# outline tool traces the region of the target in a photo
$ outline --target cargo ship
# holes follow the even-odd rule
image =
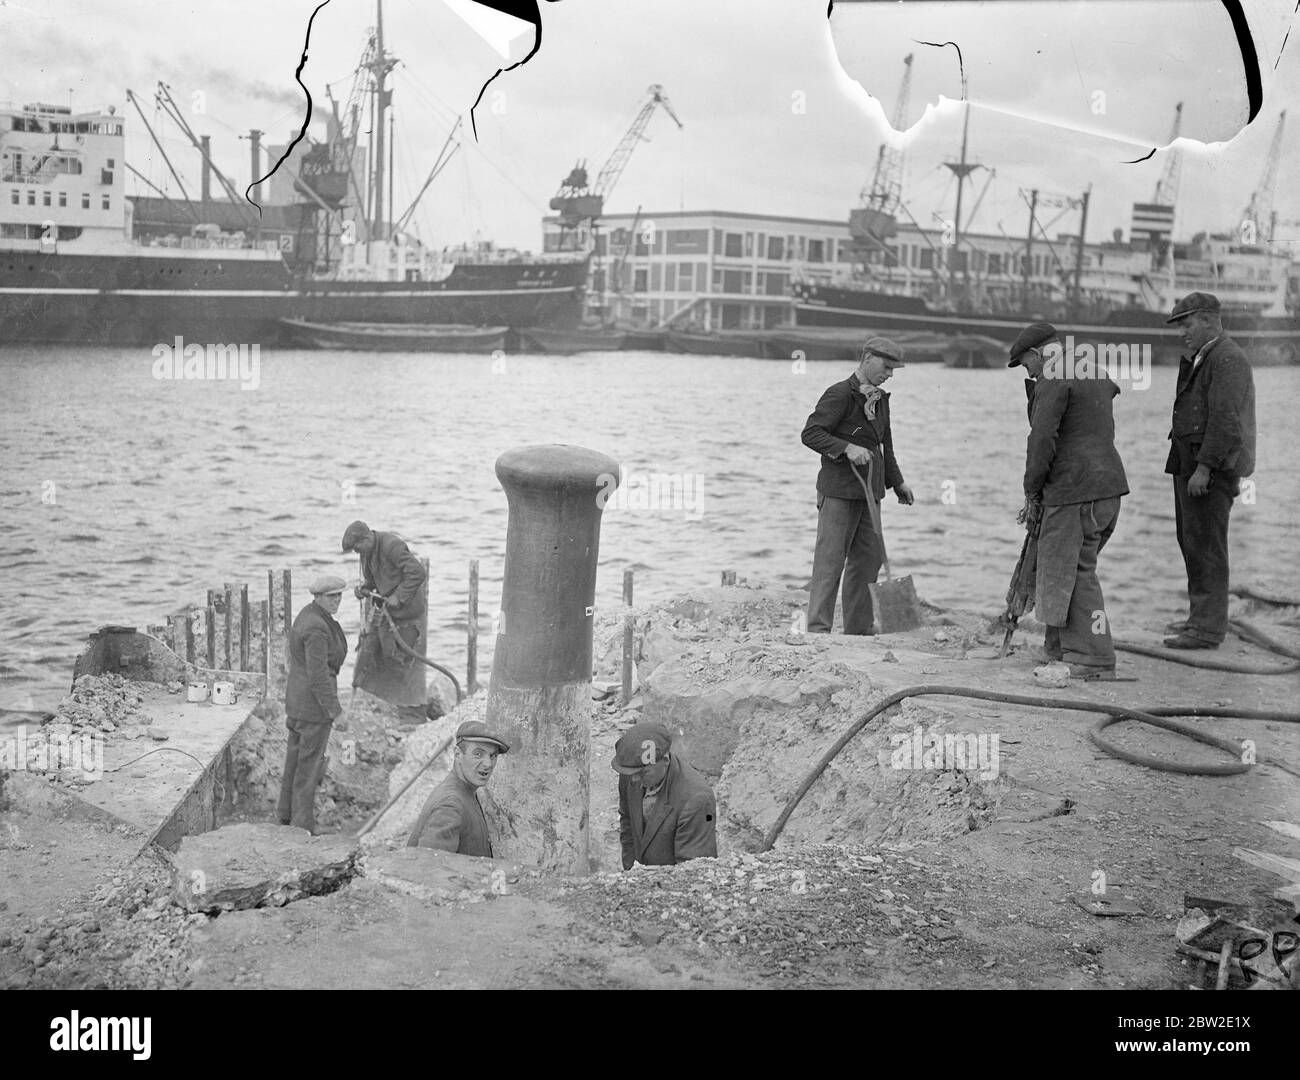
[[[1050,321],[1079,344],[1149,348],[1154,363],[1176,363],[1182,350],[1178,331],[1164,322],[1176,299],[1192,291],[1211,292],[1221,299],[1224,327],[1257,364],[1291,364],[1300,359],[1300,326],[1294,269],[1285,245],[1271,243],[1278,216],[1271,210],[1286,113],[1280,114],[1262,176],[1234,233],[1203,232],[1182,243],[1173,240],[1182,151],[1173,148],[1150,201],[1133,204],[1128,240],[1118,228],[1107,242],[1084,243],[1091,189],[1073,197],[1032,190],[1023,192],[1030,224],[1023,238],[974,231],[972,221],[995,173],[967,159],[970,104],[966,105],[959,160],[943,162],[956,180],[956,209],[942,231],[921,228],[902,197],[902,151],[882,145],[874,174],[847,220],[853,251],[852,267],[833,281],[792,281],[791,294],[798,326],[974,336],[1010,344],[1028,321]],[[980,168],[989,173],[972,210],[963,216],[963,188]],[[894,127],[904,128],[913,57],[906,57]],[[1049,235],[1051,223],[1077,210],[1077,230]],[[1182,104],[1176,108],[1170,144],[1179,138]],[[1000,360],[988,350],[979,366],[992,366]]]
[[[384,83],[394,60],[383,48],[381,23],[371,31],[347,108],[328,115],[325,142],[303,141],[276,171],[278,152],[263,156],[259,131],[249,132],[254,181],[249,199],[231,183],[212,160],[209,137],[195,134],[166,86],[160,82],[153,101],[200,155],[201,189],[193,199],[135,94],[126,93],[174,182],[167,191],[125,161],[125,120],[115,107],[75,114],[70,106],[44,104],[0,105],[0,342],[149,345],[182,337],[197,342],[288,344],[296,341],[291,323],[401,325],[469,327],[573,327],[580,320],[589,260],[585,253],[534,255],[483,243],[441,250],[421,243],[408,225],[439,166],[404,215],[392,212],[391,142],[385,150],[385,116],[393,94]],[[368,97],[377,110],[373,148],[357,140]],[[127,196],[125,179],[128,170],[157,195]],[[438,162],[449,159],[450,134]],[[214,177],[224,196],[213,198]]]

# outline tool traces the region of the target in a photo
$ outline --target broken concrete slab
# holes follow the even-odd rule
[[[505,860],[474,857],[427,848],[399,848],[390,850],[369,850],[360,863],[362,876],[400,894],[433,903],[476,902],[511,893],[526,869],[522,864]]]
[[[229,911],[266,906],[281,906],[299,898],[330,892],[350,880],[357,872],[358,843],[355,837],[336,835],[311,836],[306,830],[278,825],[245,823],[184,837],[173,861],[173,897],[178,904],[193,912]]]

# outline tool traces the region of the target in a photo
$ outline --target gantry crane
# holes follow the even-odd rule
[[[1266,244],[1272,241],[1275,224],[1275,215],[1273,211],[1273,201],[1286,114],[1284,109],[1280,114],[1259,182],[1242,217],[1241,234],[1242,242],[1249,245]]]
[[[863,188],[860,197],[860,207],[851,211],[849,222],[850,234],[860,247],[868,250],[882,248],[884,239],[896,233],[896,219],[901,199],[904,154],[903,149],[891,146],[887,138],[881,143],[873,176],[870,183]],[[907,110],[911,87],[913,54],[908,54],[904,59],[904,71],[892,120],[893,131],[900,131],[906,126]]]
[[[586,161],[581,159],[563,182],[556,196],[550,200],[550,208],[559,212],[561,229],[560,248],[565,251],[567,241],[576,236],[583,225],[594,227],[602,216],[604,200],[612,191],[625,168],[636,145],[643,138],[644,132],[656,108],[662,106],[679,128],[683,128],[660,84],[648,87],[649,98],[641,108],[631,125],[600,171],[594,185],[589,185]]]
[[[1178,102],[1175,108],[1175,115],[1169,139],[1170,154],[1160,180],[1156,184],[1152,199],[1154,205],[1164,207],[1176,207],[1181,172],[1182,150],[1173,145],[1180,135],[1182,118],[1183,102]]]

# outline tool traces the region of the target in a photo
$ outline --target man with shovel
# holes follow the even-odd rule
[[[1026,517],[1039,516],[1035,607],[1045,626],[1044,659],[1068,663],[1073,678],[1112,678],[1117,660],[1096,567],[1098,556],[1115,529],[1122,496],[1128,494],[1126,475],[1116,447],[1112,400],[1121,392],[1101,368],[1066,357],[1056,327],[1044,322],[1025,326],[1010,349],[1008,367],[1024,366],[1030,425],[1023,482]]]
[[[836,596],[843,578],[842,601],[843,633],[854,635],[872,634],[875,615],[869,586],[875,583],[884,559],[883,537],[873,523],[887,487],[893,489],[899,502],[909,506],[915,501],[894,457],[888,394],[880,388],[903,363],[903,349],[885,337],[871,337],[862,348],[858,367],[848,379],[835,383],[824,392],[802,431],[802,443],[822,456],[817,482],[818,529],[814,554],[807,622],[808,633],[830,633],[833,624]]]

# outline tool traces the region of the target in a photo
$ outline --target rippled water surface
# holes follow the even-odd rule
[[[230,383],[155,380],[149,349],[0,349],[4,396],[0,467],[0,557],[5,599],[0,629],[0,707],[49,707],[65,692],[84,636],[104,623],[151,623],[227,581],[247,581],[258,596],[268,569],[290,568],[301,600],[309,577],[326,570],[356,578],[356,559],[339,554],[341,531],[355,516],[400,533],[430,562],[430,654],[463,671],[468,560],[481,559],[482,656],[490,659],[489,614],[497,608],[508,513],[492,465],[502,450],[531,443],[560,442],[590,446],[622,462],[634,487],[652,471],[683,475],[698,504],[648,511],[612,504],[603,523],[597,604],[618,604],[623,569],[635,568],[638,601],[717,582],[722,568],[800,586],[807,581],[815,532],[816,456],[798,441],[803,422],[825,386],[849,373],[849,365],[811,364],[800,374],[781,362],[642,353],[507,357],[503,372],[489,357],[262,351],[257,390]],[[1016,523],[1026,428],[1022,379],[1009,370],[961,371],[914,363],[891,380],[896,450],[918,502],[909,509],[887,499],[884,525],[895,574],[912,574],[922,596],[939,604],[999,609],[1022,539]],[[1127,385],[1115,408],[1119,442],[1132,490],[1100,569],[1116,632],[1182,615],[1184,580],[1175,540],[1170,480],[1162,474],[1175,370],[1160,367],[1145,392]],[[1259,432],[1256,502],[1233,510],[1231,537],[1234,580],[1262,578],[1300,584],[1294,439],[1300,368],[1256,370]],[[347,598],[340,618],[355,643],[357,607]]]

